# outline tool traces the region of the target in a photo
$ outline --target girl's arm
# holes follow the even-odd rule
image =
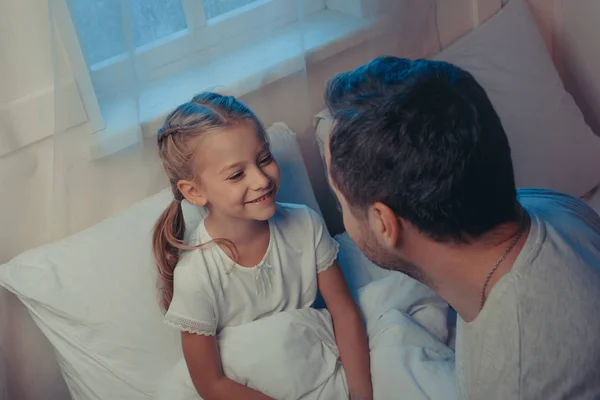
[[[364,324],[358,308],[354,301],[338,264],[334,262],[328,269],[318,274],[318,286],[333,320],[333,324],[336,341],[347,378],[351,400],[371,400],[373,397],[370,370],[370,360],[368,343]]]
[[[240,400],[238,399],[257,400],[273,400],[272,398],[236,382],[226,377],[223,371],[217,341],[215,336],[204,336],[186,332],[182,332],[182,344],[184,356],[193,383],[197,391],[202,398],[206,400],[229,399]]]

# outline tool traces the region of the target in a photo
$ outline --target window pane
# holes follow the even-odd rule
[[[89,66],[96,63],[118,55],[125,51],[126,47],[123,26],[123,21],[120,6],[120,0],[69,0],[68,2],[75,27],[77,31],[80,43]]]
[[[203,0],[204,8],[206,19],[214,18],[221,15],[252,3],[258,0]]]
[[[181,0],[128,0],[132,8],[132,13],[134,21],[135,33],[134,38],[136,46],[142,46],[151,43],[156,40],[160,39],[179,31],[186,29],[187,25]]]
[[[74,24],[88,65],[92,65],[106,60],[127,51],[127,38],[132,37],[136,47],[142,46],[181,30],[187,27],[184,11],[180,0],[68,0]],[[126,30],[133,26],[133,33]]]

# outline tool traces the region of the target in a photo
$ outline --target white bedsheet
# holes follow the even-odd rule
[[[455,399],[454,354],[445,344],[447,334],[445,309],[426,287],[398,273],[371,283],[359,291],[359,302],[366,319],[371,352],[371,367],[375,399],[394,399],[400,394],[407,399]],[[330,316],[326,310],[304,309],[279,314],[244,325],[226,329],[219,336],[222,362],[228,377],[280,400],[290,399],[348,399],[345,375],[338,358]],[[183,358],[159,386],[156,399],[185,400],[200,399],[193,386]]]

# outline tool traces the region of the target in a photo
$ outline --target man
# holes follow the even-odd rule
[[[600,220],[599,216],[579,199],[547,190],[516,190],[509,144],[500,120],[485,92],[469,73],[443,62],[382,57],[356,69],[336,76],[327,84],[326,101],[335,120],[328,147],[327,162],[331,183],[342,206],[345,226],[349,234],[368,257],[383,268],[401,271],[429,285],[458,312],[456,367],[459,397],[471,399],[600,399]]]

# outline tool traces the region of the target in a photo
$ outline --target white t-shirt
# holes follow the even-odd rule
[[[518,191],[518,200],[530,215],[531,229],[525,245],[515,261],[510,272],[503,276],[492,289],[483,309],[474,321],[467,323],[458,318],[456,348],[456,363],[459,397],[465,399],[507,400],[518,399],[600,399],[600,217],[581,200],[555,192],[529,189]]]
[[[252,268],[235,265],[219,246],[213,245],[184,253],[174,271],[174,296],[165,317],[166,323],[180,330],[203,335],[215,335],[228,326],[237,326],[283,311],[310,307],[317,297],[317,274],[327,269],[336,259],[339,245],[332,239],[319,215],[307,206],[277,203],[277,212],[269,221],[270,241],[263,260]],[[196,231],[196,243],[205,243],[211,240],[202,220]]]

